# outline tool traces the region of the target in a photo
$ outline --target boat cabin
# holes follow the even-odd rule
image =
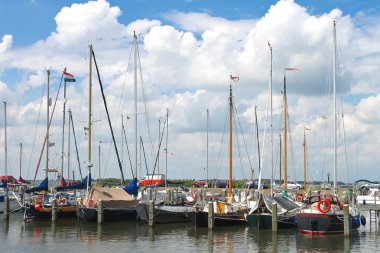
[[[164,186],[165,184],[166,179],[164,174],[149,174],[144,177],[144,178],[139,181],[139,185],[142,186],[153,186],[155,185],[161,187],[159,186]]]

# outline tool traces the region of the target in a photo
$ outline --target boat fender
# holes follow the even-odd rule
[[[360,226],[360,222],[358,217],[354,217],[353,221],[354,225],[359,227]]]
[[[320,200],[317,205],[317,207],[320,212],[325,214],[326,213],[330,211],[331,207],[331,202],[329,200],[323,199],[325,200]],[[325,204],[325,208],[322,207],[323,202]]]
[[[364,215],[361,215],[360,220],[360,221],[363,227],[364,226],[366,225],[366,219]]]
[[[36,211],[40,211],[41,209],[41,205],[40,204],[36,204],[34,207]]]

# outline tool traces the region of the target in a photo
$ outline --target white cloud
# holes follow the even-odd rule
[[[2,40],[0,44],[0,54],[3,53],[12,47],[13,37],[12,35],[4,35],[2,38]]]

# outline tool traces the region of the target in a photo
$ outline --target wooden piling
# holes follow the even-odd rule
[[[213,229],[214,225],[214,207],[213,202],[208,202],[208,227],[209,229]]]
[[[53,222],[57,220],[57,201],[54,197],[54,199],[52,199],[52,213],[51,218]]]
[[[8,221],[9,219],[9,198],[10,197],[6,196],[4,198],[4,208],[3,210],[4,220]]]
[[[344,234],[345,236],[349,236],[350,231],[350,227],[349,212],[349,206],[348,204],[344,204],[343,207],[344,224]]]
[[[277,232],[278,230],[277,215],[277,203],[272,203],[272,232]]]
[[[148,216],[148,222],[149,226],[153,226],[154,224],[154,201],[152,200],[149,201]]]
[[[98,214],[97,221],[99,224],[103,223],[104,215],[103,210],[104,212],[103,207],[103,205],[102,200],[98,200],[97,205],[98,203]]]

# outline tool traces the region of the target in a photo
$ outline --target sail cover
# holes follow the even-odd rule
[[[59,191],[71,190],[78,189],[86,189],[87,187],[87,182],[88,176],[86,176],[86,177],[79,182],[80,183],[69,185],[56,187],[56,190]],[[90,187],[91,183],[91,174],[90,176],[89,185]]]
[[[48,191],[48,178],[45,178],[38,186],[34,187],[31,188],[26,190],[25,192],[27,193],[31,193],[39,191]]]
[[[138,195],[138,189],[137,182],[137,178],[134,178],[129,185],[123,188],[128,194],[136,196]]]

